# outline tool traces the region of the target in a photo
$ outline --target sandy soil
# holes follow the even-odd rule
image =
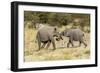
[[[66,37],[62,37],[65,39],[62,41],[56,42],[56,50],[52,50],[53,48],[51,43],[50,47],[48,49],[44,48],[43,47],[40,51],[36,51],[38,48],[38,46],[36,42],[36,37],[35,39],[37,31],[33,29],[25,29],[25,40],[24,38],[25,43],[23,44],[25,44],[24,48],[25,46],[24,53],[24,61],[27,62],[38,61],[42,61],[57,60],[67,60],[82,59],[89,59],[90,57],[90,35],[89,33],[85,33],[85,37],[86,41],[85,41],[88,45],[85,49],[83,43],[80,48],[79,46],[78,48],[79,42],[74,42],[75,47],[73,49],[70,45],[70,48],[67,48],[67,46],[68,38]],[[62,43],[65,42],[64,44]]]

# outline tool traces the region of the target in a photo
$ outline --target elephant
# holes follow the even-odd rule
[[[47,50],[50,45],[52,42],[53,48],[54,51],[56,48],[56,46],[54,37],[58,38],[55,40],[61,39],[62,39],[59,32],[58,33],[57,27],[48,26],[44,26],[40,28],[39,28],[36,36],[38,44],[39,49],[37,50],[41,50],[40,49],[45,47],[46,43],[47,44],[46,49],[47,47]],[[43,43],[43,45],[40,44]]]
[[[81,46],[82,42],[86,48],[87,46],[87,45],[84,41],[84,37],[83,39],[84,35],[84,32],[81,30],[77,28],[75,29],[70,29],[68,30],[66,29],[59,34],[62,36],[64,36],[69,38],[69,40],[67,44],[67,46],[68,48],[71,43],[72,47],[74,47],[73,41],[79,41],[79,46]]]

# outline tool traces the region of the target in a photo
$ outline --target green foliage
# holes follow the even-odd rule
[[[85,14],[73,13],[64,13],[50,12],[38,12],[28,11],[24,11],[24,18],[25,24],[27,22],[31,22],[31,25],[35,27],[36,27],[36,23],[39,23],[48,24],[52,26],[56,26],[60,27],[68,25],[71,23],[73,24],[72,27],[73,28],[77,28],[78,27],[84,31],[85,31],[84,28],[85,27],[90,27],[90,15],[89,14]],[[89,29],[88,31],[90,31]]]

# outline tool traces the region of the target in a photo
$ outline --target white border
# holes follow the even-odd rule
[[[18,14],[18,22],[19,20],[18,25],[18,33],[19,31],[18,36],[19,34],[18,39],[19,37],[18,42],[19,40],[18,45],[19,45],[18,48],[18,68],[30,68],[41,67],[60,66],[66,65],[67,66],[74,65],[78,65],[91,64],[95,64],[95,35],[94,37],[95,33],[95,10],[91,9],[74,8],[69,8],[65,7],[67,8],[56,7],[40,6],[33,6],[35,5],[31,6],[23,5],[19,5],[18,10],[19,11]],[[92,41],[91,46],[91,52],[90,59],[84,60],[71,60],[55,61],[51,61],[35,62],[24,62],[24,51],[23,53],[24,49],[24,47],[23,43],[24,45],[23,38],[24,40],[23,36],[24,37],[23,31],[24,33],[24,13],[25,9],[27,11],[35,11],[50,12],[62,12],[67,13],[65,12],[70,13],[84,13],[84,14],[86,13],[91,14],[91,20],[90,18],[91,24],[91,43]]]

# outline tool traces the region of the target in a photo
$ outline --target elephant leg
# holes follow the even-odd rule
[[[52,43],[53,47],[53,51],[54,50],[56,49],[54,37],[52,36],[49,37],[50,40],[48,40]]]
[[[67,46],[69,49],[70,42],[69,43],[68,41]]]
[[[69,36],[69,41],[68,41],[67,46],[69,49],[69,45],[71,44],[71,38]]]
[[[72,47],[74,47],[73,41],[72,40],[68,41],[71,43]]]
[[[87,47],[87,45],[82,39],[81,42],[85,45],[83,46]]]
[[[87,46],[87,44],[83,41],[82,41],[85,46],[86,48]]]
[[[74,47],[74,46],[72,37],[69,37],[69,43],[68,41],[67,46],[68,48],[71,43],[72,47]]]
[[[43,43],[42,47],[40,48],[44,48],[46,44],[47,43]]]
[[[68,43],[67,44],[68,49],[71,43],[72,47],[74,47],[73,43],[70,39]]]
[[[54,39],[51,40],[53,46],[53,50],[57,49],[56,48]]]
[[[80,47],[82,42],[80,40],[79,43],[79,47]]]
[[[50,45],[51,43],[49,40],[46,47],[47,50]]]

